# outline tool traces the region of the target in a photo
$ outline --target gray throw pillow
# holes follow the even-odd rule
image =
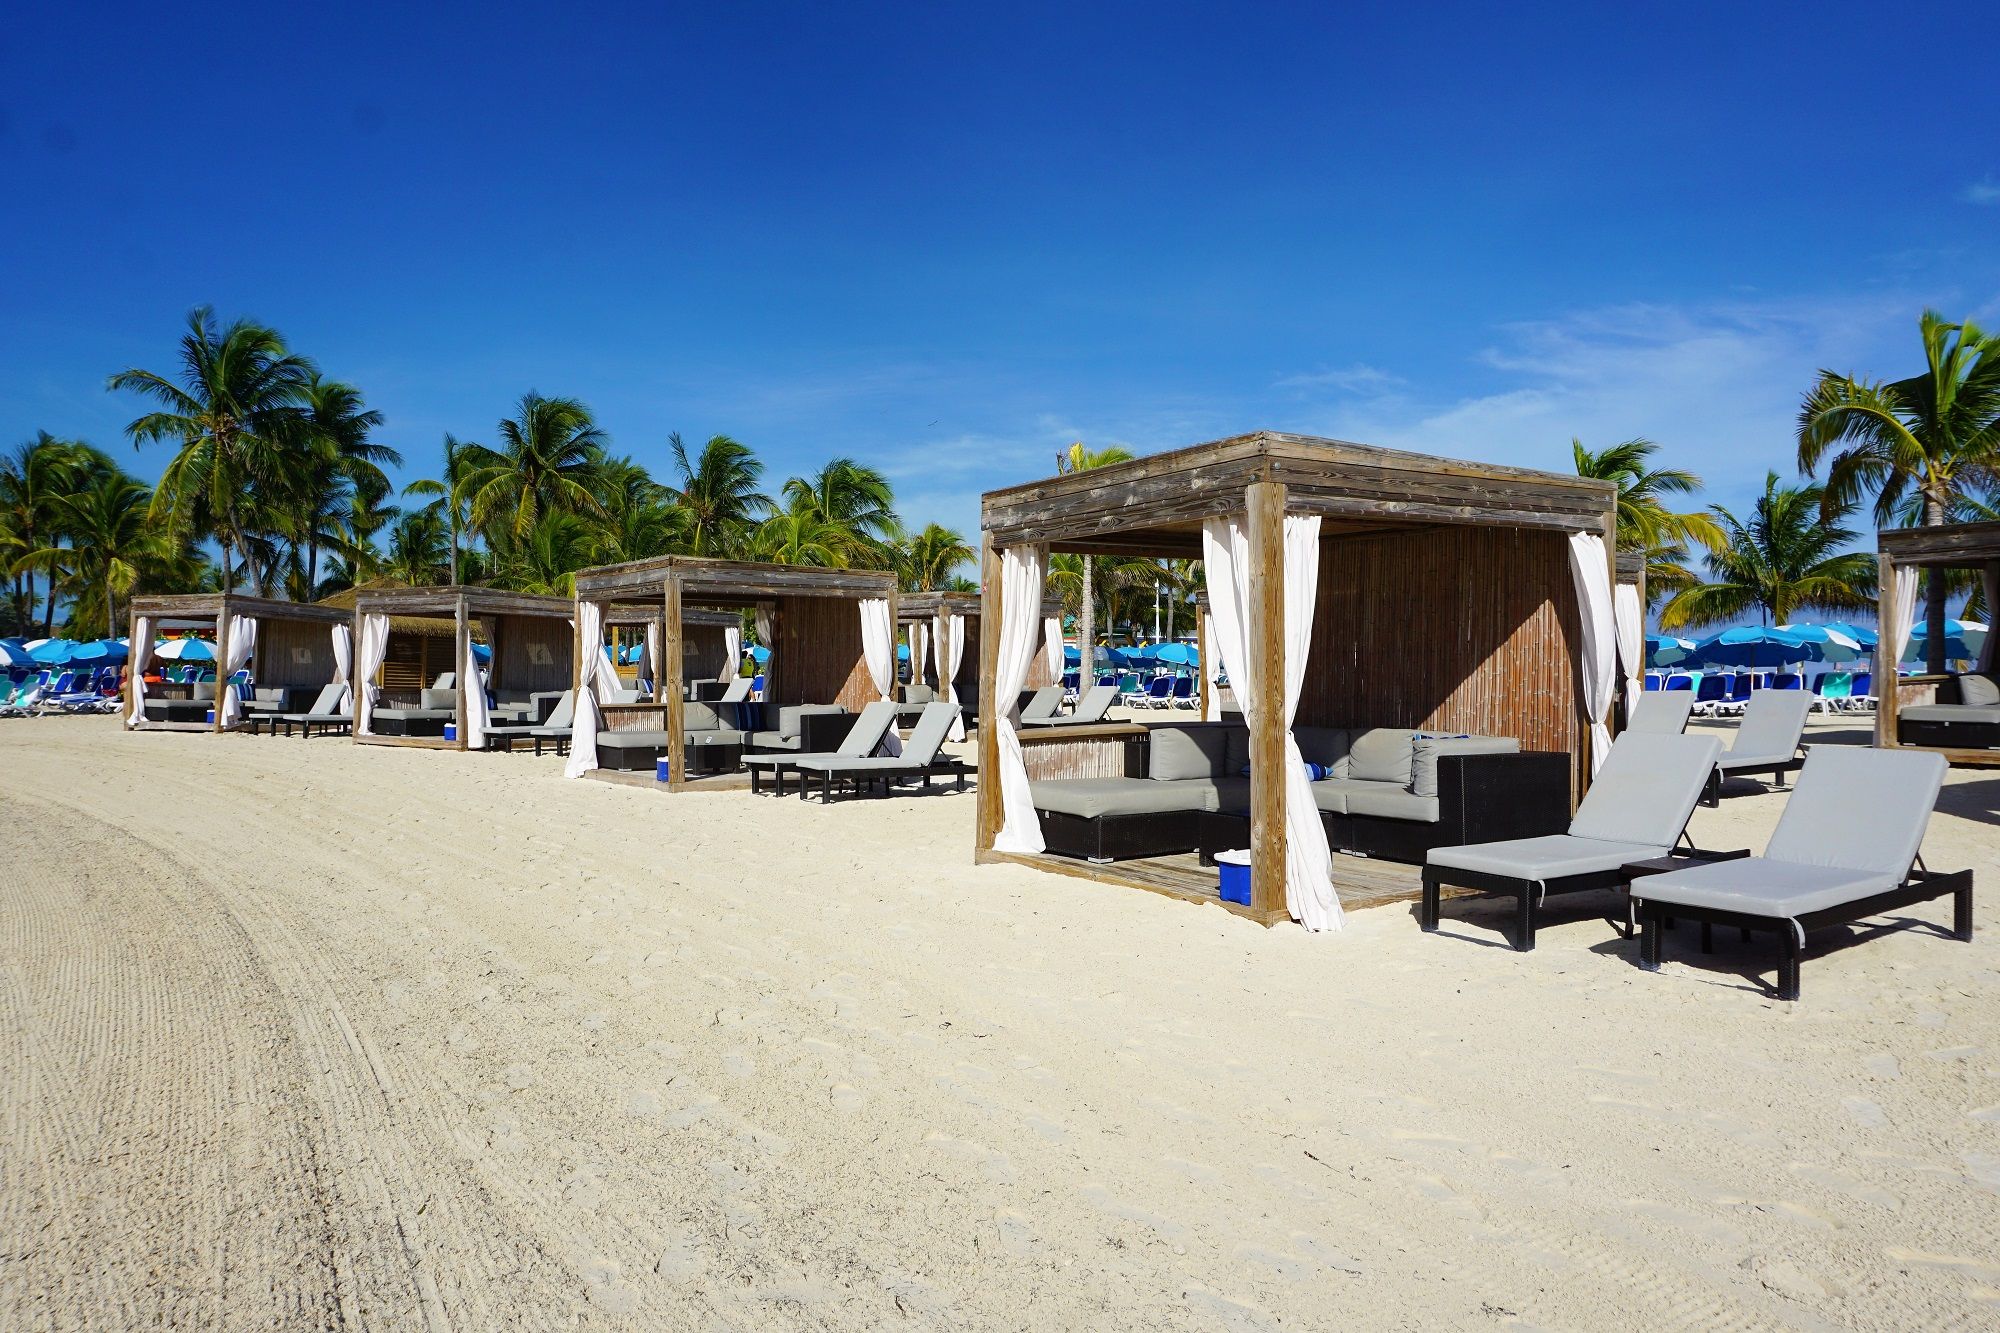
[[[1992,678],[1979,674],[1964,674],[1959,677],[1960,702],[1968,705],[1989,706],[2000,705],[2000,687]]]
[[[1228,748],[1226,729],[1219,727],[1184,728],[1162,727],[1150,729],[1148,776],[1155,780],[1168,781],[1214,778],[1221,775]]]
[[[1413,758],[1412,732],[1408,729],[1374,728],[1353,733],[1350,749],[1348,776],[1354,779],[1391,782],[1408,788],[1412,780]]]

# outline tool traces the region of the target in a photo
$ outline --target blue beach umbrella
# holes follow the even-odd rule
[[[898,643],[896,653],[898,661],[907,663],[910,658],[910,650],[907,643]]]
[[[0,668],[26,667],[33,665],[34,660],[30,654],[16,643],[0,641]]]
[[[109,661],[112,651],[101,642],[91,642],[77,645],[71,652],[68,658],[69,664],[88,664],[95,665]]]
[[[80,645],[65,639],[47,639],[38,641],[29,647],[29,655],[37,663],[44,665],[60,665],[67,662]]]
[[[1975,622],[1947,619],[1945,623],[1945,659],[1950,660],[1968,660],[1977,658],[1985,640],[1988,626]],[[1902,660],[1907,661],[1921,661],[1927,659],[1928,623],[1919,623],[1914,629]]]
[[[761,645],[751,645],[747,650],[755,663],[762,664],[769,660],[771,653],[769,649]]]
[[[1648,666],[1665,667],[1684,662],[1696,648],[1695,641],[1675,636],[1651,634],[1645,636],[1645,655]]]
[[[1155,654],[1156,660],[1167,664],[1183,666],[1194,666],[1198,664],[1198,654],[1194,646],[1176,642],[1160,646]]]
[[[129,660],[129,647],[123,639],[104,639],[91,646],[103,649],[103,657],[99,660],[108,664],[123,664]]]
[[[1081,653],[1075,646],[1065,645],[1063,649],[1063,658],[1066,665],[1078,665],[1081,661]]]
[[[482,644],[475,643],[470,646],[475,662],[482,665],[489,664],[492,658],[492,651],[490,647]]]
[[[1761,625],[1728,629],[1699,642],[1687,660],[1688,665],[1766,668],[1793,664],[1812,659],[1813,650],[1802,638],[1783,630]]]
[[[214,661],[213,646],[206,641],[196,638],[181,638],[169,640],[159,646],[153,655],[157,659],[172,661]]]
[[[1842,629],[1831,626],[1807,624],[1791,624],[1779,628],[1801,639],[1811,651],[1813,661],[1840,663],[1856,661],[1867,656],[1867,648],[1863,643]]]

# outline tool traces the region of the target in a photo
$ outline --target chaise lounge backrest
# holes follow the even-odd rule
[[[1679,840],[1720,754],[1720,743],[1713,735],[1667,735],[1627,732],[1616,740],[1568,828],[1571,836],[1669,849]]]
[[[459,701],[458,692],[455,688],[443,687],[435,687],[421,690],[419,708],[426,710],[456,710]]]
[[[1746,706],[1741,725],[1727,756],[1790,756],[1797,750],[1814,698],[1809,692],[1767,690],[1755,691]]]
[[[1028,721],[1051,718],[1055,716],[1063,698],[1063,687],[1059,685],[1049,685],[1037,690],[1027,704],[1022,708],[1020,716],[1023,721]]]
[[[1685,732],[1695,700],[1691,692],[1681,691],[1672,693],[1654,692],[1645,693],[1631,709],[1626,726],[1626,732],[1657,734],[1680,734]]]
[[[888,701],[875,701],[865,706],[835,751],[838,755],[848,758],[861,758],[874,754],[897,715],[897,705]]]
[[[431,688],[437,690],[451,690],[456,688],[456,672],[448,671],[439,674],[433,683]]]
[[[340,714],[342,697],[347,688],[336,681],[323,686],[307,712],[315,716],[332,716]]]
[[[952,722],[960,711],[949,702],[934,702],[924,705],[924,710],[910,736],[904,743],[902,757],[905,762],[916,766],[927,765],[933,761],[947,736]]]
[[[1913,864],[1949,765],[1941,754],[1912,751],[1877,750],[1853,746],[1815,745],[1766,849],[1766,860],[1876,872],[1902,877]]]
[[[1087,690],[1080,699],[1071,720],[1080,724],[1102,720],[1117,697],[1117,687],[1099,685]]]
[[[544,726],[552,731],[573,728],[575,697],[574,691],[563,691],[559,697]]]

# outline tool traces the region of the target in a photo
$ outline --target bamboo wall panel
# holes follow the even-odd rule
[[[536,616],[502,615],[483,617],[487,642],[494,652],[488,680],[491,688],[533,692],[566,690],[572,686],[574,631],[568,620]]]
[[[454,640],[451,636],[418,634],[392,631],[387,640],[384,664],[378,678],[382,693],[379,703],[384,707],[414,707],[419,701],[419,691],[429,686],[439,674],[455,669],[452,663]]]
[[[734,674],[724,635],[724,627],[689,623],[683,620],[683,675],[685,680],[716,680]]]
[[[777,704],[836,703],[856,712],[878,698],[863,658],[858,605],[854,600],[830,597],[788,597],[780,600],[776,614],[774,668],[766,703],[775,690]]]
[[[1058,740],[1045,740],[1029,735],[1022,738],[1024,763],[1030,780],[1077,778],[1145,776],[1143,737],[1102,737]]]
[[[326,624],[283,620],[264,619],[259,621],[253,661],[253,677],[259,687],[318,687],[331,682],[334,670],[330,626]]]
[[[1565,536],[1561,533],[1463,526],[1338,539],[1323,542],[1312,651],[1297,721],[1300,725],[1393,726],[1516,737],[1525,749],[1569,752],[1573,758],[1573,785],[1580,791],[1587,732],[1579,704],[1579,622]]]
[[[666,706],[662,704],[615,704],[605,703],[599,705],[604,731],[663,731],[667,730]]]

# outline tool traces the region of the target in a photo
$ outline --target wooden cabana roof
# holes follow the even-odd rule
[[[359,591],[352,603],[356,614],[387,614],[392,616],[455,619],[462,605],[467,616],[510,615],[567,619],[573,611],[569,599],[467,585],[448,585],[435,587],[376,588]]]
[[[578,599],[606,602],[632,602],[652,599],[670,581],[679,586],[682,603],[714,607],[747,606],[759,601],[786,597],[863,598],[891,597],[897,585],[891,572],[776,565],[677,555],[585,569],[575,575]]]
[[[606,627],[628,628],[658,622],[664,614],[659,607],[650,605],[642,606],[635,602],[618,605],[604,613],[603,622]],[[697,608],[683,608],[681,619],[682,625],[717,628],[733,628],[741,625],[741,615],[736,610]]]
[[[988,492],[982,498],[982,528],[995,546],[1044,541],[1056,550],[1112,554],[1199,554],[1202,520],[1243,509],[1243,491],[1255,482],[1283,483],[1288,512],[1322,515],[1322,535],[1446,524],[1472,524],[1604,534],[1615,499],[1615,484],[1565,474],[1447,459],[1328,439],[1263,431],[1154,455],[1133,461]]]
[[[1917,566],[1978,566],[2000,560],[2000,522],[1982,522],[1926,527],[1881,530],[1878,534],[1878,552],[1896,563]]]
[[[328,624],[347,623],[348,612],[318,603],[299,603],[234,593],[217,592],[173,595],[144,595],[131,598],[130,613],[135,616],[183,620],[214,620],[224,615],[242,615],[264,620],[284,620]]]
[[[898,603],[898,622],[909,622],[932,618],[940,614],[976,617],[981,614],[982,599],[980,593],[950,590],[899,592]]]

